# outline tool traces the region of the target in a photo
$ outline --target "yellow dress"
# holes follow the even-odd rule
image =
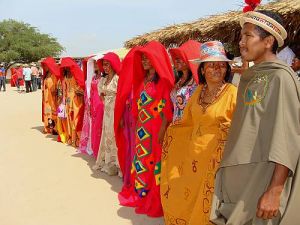
[[[161,196],[165,220],[165,225],[204,225],[211,224],[209,220],[212,195],[214,191],[214,178],[221,159],[225,143],[235,107],[237,90],[233,85],[227,84],[215,102],[207,108],[204,112],[198,102],[203,85],[198,87],[189,101],[184,111],[182,122],[177,125],[173,125],[168,128],[163,148],[162,159],[161,186]]]

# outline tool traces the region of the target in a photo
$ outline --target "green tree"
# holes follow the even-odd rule
[[[43,34],[36,28],[26,23],[10,19],[6,20],[0,21],[0,62],[5,62],[7,68],[12,64],[17,62],[22,63],[36,62],[42,58],[49,56],[55,57],[60,55],[64,49],[58,42],[56,38],[52,37],[48,34]]]

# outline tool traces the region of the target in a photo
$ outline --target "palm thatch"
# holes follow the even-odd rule
[[[241,29],[239,25],[239,20],[242,14],[242,11],[232,11],[224,14],[216,15],[200,19],[194,22],[169,26],[134,38],[125,42],[125,48],[131,48],[138,45],[143,45],[152,40],[157,40],[167,47],[173,47],[178,46],[190,39],[199,40],[197,41],[204,42],[210,40],[218,40],[230,46],[237,46]],[[271,10],[277,12],[283,17],[288,36],[287,44],[298,42],[300,41],[299,33],[300,27],[300,0],[283,0],[278,2],[273,2],[259,7],[259,9],[266,10]]]

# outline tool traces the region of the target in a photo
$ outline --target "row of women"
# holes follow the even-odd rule
[[[51,57],[41,62],[45,72],[43,94],[43,118],[46,132],[57,132],[61,141],[78,147],[79,151],[92,155],[97,159],[94,167],[111,175],[123,176],[123,187],[119,194],[120,205],[134,207],[136,213],[156,217],[164,216],[166,225],[181,224],[209,224],[209,218],[212,195],[214,191],[214,178],[220,162],[235,106],[237,89],[228,82],[230,74],[230,61],[227,57],[222,43],[215,41],[201,43],[191,40],[176,48],[170,49],[169,54],[161,43],[153,41],[143,46],[133,47],[121,63],[118,56],[111,52],[101,57],[93,56],[84,60],[82,72],[76,63],[70,58],[63,58],[59,67]]]

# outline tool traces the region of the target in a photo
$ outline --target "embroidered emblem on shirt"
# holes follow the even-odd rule
[[[269,87],[269,79],[267,75],[256,75],[253,79],[252,78],[248,84],[247,84],[244,95],[244,104],[248,106],[255,105],[261,102],[265,98],[267,91]]]

